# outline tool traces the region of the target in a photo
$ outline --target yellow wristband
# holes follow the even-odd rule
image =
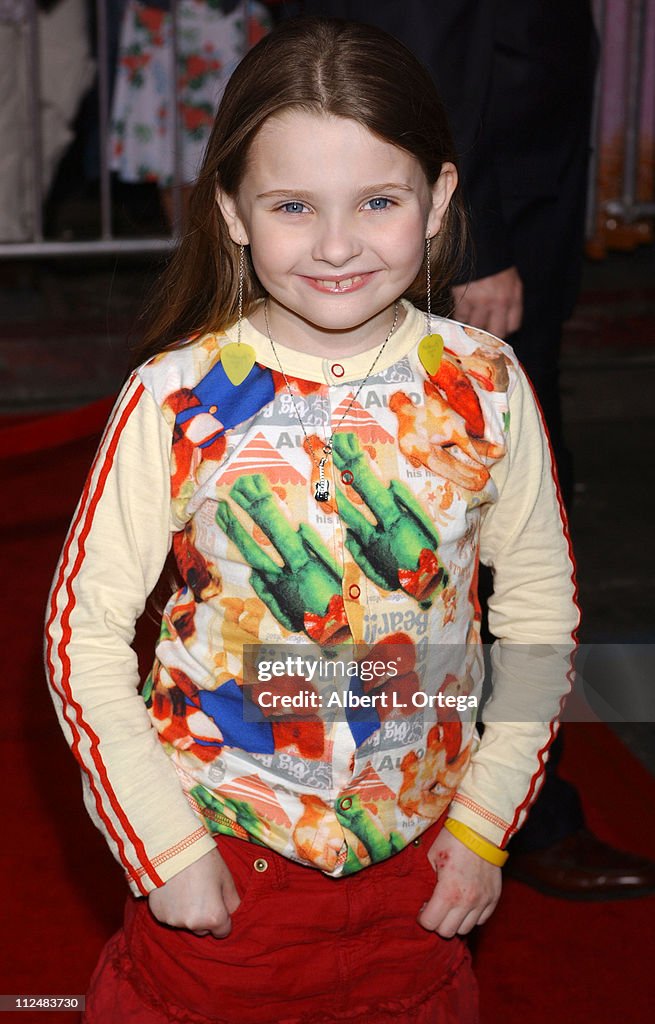
[[[483,859],[497,866],[503,866],[509,856],[507,852],[501,849],[479,835],[465,824],[455,819],[447,818],[443,824],[446,829],[466,846]]]

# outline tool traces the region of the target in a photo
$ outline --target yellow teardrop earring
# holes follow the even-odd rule
[[[431,238],[427,235],[426,240],[426,284],[427,288],[426,319],[426,335],[420,342],[418,348],[418,358],[429,376],[436,374],[439,368],[443,354],[444,342],[442,336],[432,332],[431,291]]]
[[[245,246],[239,241],[238,295],[237,343],[231,342],[221,350],[221,363],[227,377],[233,385],[238,386],[247,378],[255,363],[255,351],[251,346],[241,341],[241,335],[243,311],[243,292],[245,269]]]

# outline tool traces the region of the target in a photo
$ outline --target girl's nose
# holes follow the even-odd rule
[[[362,244],[359,238],[354,224],[347,218],[339,218],[335,217],[321,223],[314,243],[312,255],[315,260],[325,262],[335,267],[342,267],[351,259],[362,252]]]

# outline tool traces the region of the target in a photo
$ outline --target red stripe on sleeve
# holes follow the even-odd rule
[[[578,621],[581,615],[581,610],[578,599],[577,570],[568,524],[568,520],[557,475],[555,458],[550,436],[541,405],[534,387],[527,373],[523,370],[526,379],[530,387],[539,415],[543,432],[547,443],[551,461],[551,474],[555,488],[563,534],[565,539],[572,568],[570,579],[573,585],[573,602],[578,612]],[[550,736],[539,752],[539,767],[531,779],[526,796],[517,809],[509,829],[505,834],[501,845],[505,845],[516,830],[518,821],[523,810],[530,805],[538,781],[545,770],[546,754],[555,738],[557,731],[554,720],[550,725]],[[571,640],[577,645],[577,625],[571,633]],[[574,670],[573,665],[567,675],[572,688]],[[560,702],[560,714],[568,695],[564,693]]]
[[[82,707],[73,697],[70,685],[71,666],[68,647],[71,637],[70,618],[76,603],[73,585],[84,559],[84,544],[93,524],[93,517],[112,467],[121,434],[132,412],[138,403],[144,390],[140,383],[134,394],[120,414],[117,423],[115,418],[108,425],[85,485],[78,511],[63,552],[58,577],[53,589],[47,626],[48,636],[46,655],[52,689],[62,698],[65,717],[71,727],[74,739],[71,749],[87,776],[95,799],[97,811],[117,845],[120,859],[128,875],[135,881],[144,896],[148,893],[139,878],[139,874],[146,873],[156,887],[164,884],[147,857],[142,840],[138,837],[123,810],[110,783],[99,748],[100,740],[84,717]],[[141,861],[142,871],[135,871],[128,859],[123,839],[117,832],[111,819],[103,809],[102,795],[97,788],[92,774],[80,757],[79,747],[83,731],[91,742],[91,756],[109,803]],[[49,628],[57,617],[57,598],[63,586],[69,598],[60,618],[62,637],[57,652],[62,669],[61,691],[57,689]],[[77,535],[80,524],[78,555],[72,568],[68,570],[68,561],[71,547]],[[104,459],[95,490],[91,495],[91,482],[97,466]],[[75,712],[75,722],[68,714],[69,707]],[[115,421],[115,431],[109,436]]]

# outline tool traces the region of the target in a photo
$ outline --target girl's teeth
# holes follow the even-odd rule
[[[350,287],[356,282],[360,281],[360,277],[352,277],[354,278],[344,279],[340,281],[330,281],[320,280],[318,281],[319,285],[330,290],[338,291],[346,289]]]

